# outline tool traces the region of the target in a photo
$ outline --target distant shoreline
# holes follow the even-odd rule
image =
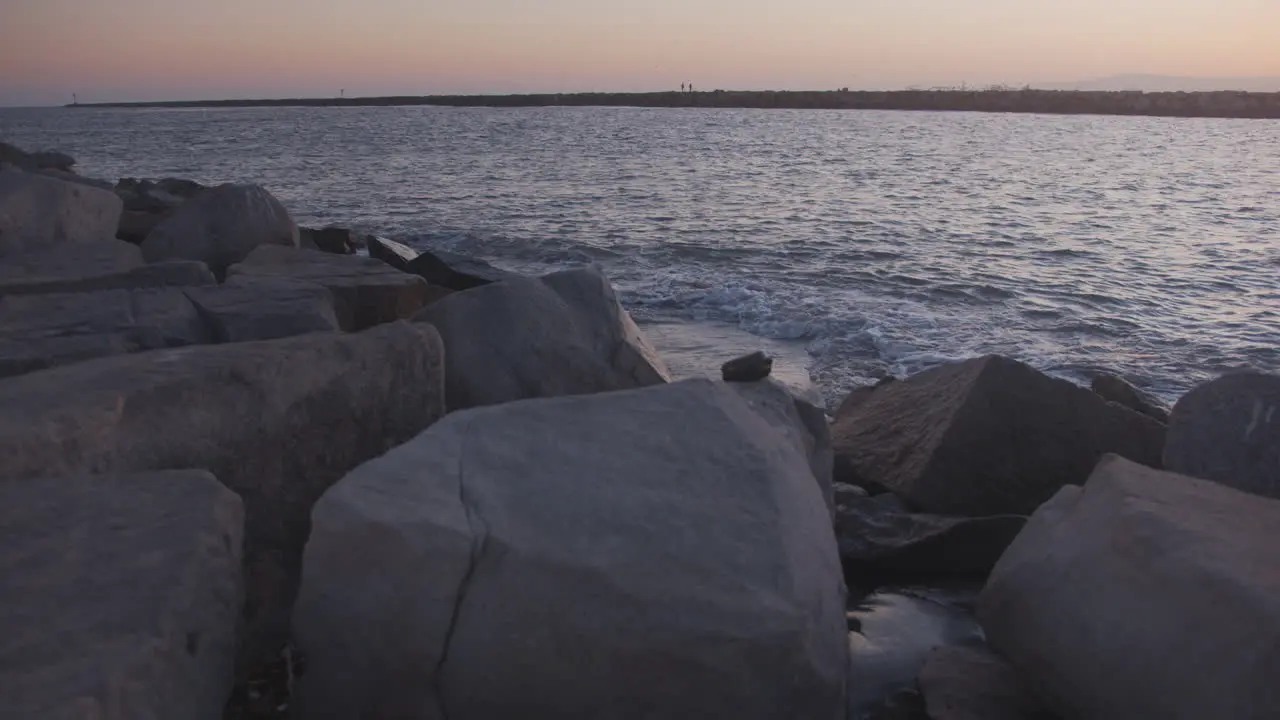
[[[343,98],[247,99],[151,102],[83,103],[66,106],[74,108],[211,108],[417,106],[476,107],[628,107],[957,111],[1011,113],[1070,114],[1261,119],[1280,119],[1280,93],[1232,92],[1140,92],[1049,90],[1017,90],[793,91],[703,91],[696,92],[533,94],[513,95],[452,95]]]

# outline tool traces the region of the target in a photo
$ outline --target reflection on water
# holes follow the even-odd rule
[[[849,634],[850,656],[848,691],[849,718],[858,718],[878,706],[897,690],[915,686],[918,673],[928,655],[936,646],[978,644],[983,642],[982,632],[972,614],[972,605],[980,587],[965,587],[953,590],[931,589],[882,589],[862,600],[849,614],[859,629]]]

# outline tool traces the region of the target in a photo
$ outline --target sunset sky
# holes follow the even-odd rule
[[[452,0],[0,0],[0,105],[60,104],[76,92],[83,101],[315,96],[403,94],[672,89],[689,80],[702,89],[816,89],[1053,82],[1128,73],[1192,76],[1280,76],[1280,0]]]

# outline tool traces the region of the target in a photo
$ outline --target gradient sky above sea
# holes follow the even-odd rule
[[[80,101],[316,96],[397,94],[664,90],[691,80],[698,88],[769,89],[886,88],[968,84],[1053,82],[1126,73],[1208,76],[1280,76],[1280,0],[0,0],[0,105],[59,104],[78,92]]]

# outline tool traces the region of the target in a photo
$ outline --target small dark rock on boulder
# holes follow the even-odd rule
[[[721,369],[722,379],[726,382],[756,382],[766,378],[771,374],[773,360],[762,351],[758,351],[724,363]]]

